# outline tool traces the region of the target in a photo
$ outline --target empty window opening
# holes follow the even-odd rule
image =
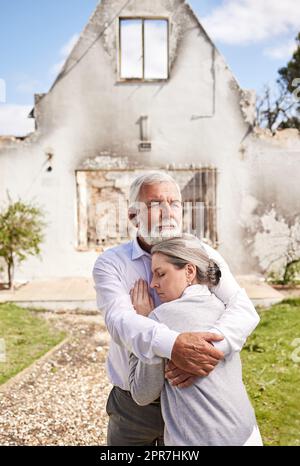
[[[120,19],[120,78],[125,80],[129,79],[142,80],[168,80],[168,20],[164,19],[125,19]]]

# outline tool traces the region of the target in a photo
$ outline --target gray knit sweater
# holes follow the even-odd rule
[[[220,362],[207,377],[199,377],[193,385],[187,388],[180,388],[172,386],[164,376],[164,369],[166,360],[162,359],[161,363],[152,365],[143,363],[132,353],[129,357],[129,382],[131,394],[138,405],[146,405],[154,401],[161,395],[161,409],[165,424],[164,440],[166,445],[183,446],[222,445],[243,445],[251,434],[256,423],[255,415],[242,380],[242,370],[239,352],[234,352]],[[209,330],[226,310],[223,303],[203,285],[194,285],[187,288],[181,298],[161,305],[152,312],[149,317],[165,324],[171,329],[181,332],[204,332]]]

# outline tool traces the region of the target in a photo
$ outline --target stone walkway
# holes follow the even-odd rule
[[[96,311],[97,313],[96,294],[92,278],[86,277],[63,277],[55,279],[38,279],[23,283],[16,283],[15,290],[0,290],[0,302],[14,302],[23,307],[38,308],[53,310],[63,310]]]
[[[76,310],[97,312],[96,295],[92,278],[84,277],[67,277],[63,278],[42,280],[34,280],[23,285],[19,285],[15,291],[4,290],[0,290],[0,302],[14,302],[24,307],[49,309],[50,310]],[[255,305],[268,306],[283,300],[283,295],[265,282],[262,277],[253,275],[243,276],[236,276],[237,281],[246,291],[248,295]]]
[[[107,416],[105,409],[107,397],[111,389],[107,376],[104,363],[108,348],[109,337],[101,316],[84,316],[68,314],[60,315],[45,312],[44,317],[53,323],[57,328],[66,330],[70,335],[68,341],[47,357],[38,361],[21,375],[0,387],[0,445],[105,445],[106,439]]]

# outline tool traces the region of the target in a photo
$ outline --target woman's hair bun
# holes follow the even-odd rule
[[[207,280],[211,286],[215,286],[218,285],[219,282],[221,277],[221,271],[218,265],[211,259],[210,258],[207,270]]]

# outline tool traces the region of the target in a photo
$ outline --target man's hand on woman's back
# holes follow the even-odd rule
[[[222,336],[217,334],[206,332],[191,332],[187,333],[181,333],[177,338],[173,347],[171,358],[171,360],[166,367],[166,376],[172,384],[182,388],[192,385],[197,377],[202,376],[207,376],[224,357],[224,353],[214,347],[210,342],[223,340]]]

